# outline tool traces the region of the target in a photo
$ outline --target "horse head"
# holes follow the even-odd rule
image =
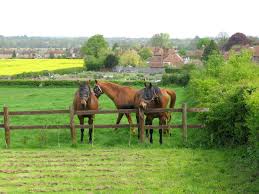
[[[87,81],[83,83],[80,83],[79,87],[79,91],[80,103],[83,109],[86,109],[87,104],[88,100],[90,97],[91,92],[90,85],[90,81]]]
[[[101,88],[100,84],[99,86],[98,80],[95,80],[95,85],[93,89],[94,92],[97,97],[101,96],[104,92],[103,91]]]
[[[143,108],[144,109],[146,109],[149,103],[159,103],[159,96],[161,92],[159,88],[155,86],[153,86],[150,82],[149,84],[145,83],[144,86],[146,87],[142,90],[141,97],[141,98],[139,106]]]

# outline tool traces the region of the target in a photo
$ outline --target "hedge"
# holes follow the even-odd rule
[[[0,86],[21,86],[40,87],[77,87],[78,85],[78,81],[76,80],[0,80]],[[143,81],[111,81],[113,82],[121,85],[130,86],[143,86]],[[91,83],[94,84],[94,81]]]

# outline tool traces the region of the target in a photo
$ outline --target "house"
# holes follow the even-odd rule
[[[180,55],[179,56],[175,49],[166,49],[158,48],[154,48],[152,49],[153,53],[153,56],[149,59],[149,63],[151,68],[164,68],[165,66],[169,66],[178,68],[182,66],[185,63]]]
[[[13,50],[11,49],[0,49],[0,58],[6,58],[4,59],[8,58],[12,58]]]

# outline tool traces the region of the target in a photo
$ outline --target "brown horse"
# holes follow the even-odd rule
[[[145,88],[141,90],[140,90],[136,93],[134,101],[135,105],[135,108],[141,108],[145,110],[151,108],[166,108],[168,105],[170,99],[170,108],[173,108],[175,104],[176,98],[176,93],[172,90],[165,89],[161,89],[155,86],[152,86],[152,84],[146,84],[145,82]],[[167,112],[163,112],[161,113],[146,113],[146,117],[145,124],[148,125],[152,125],[153,119],[155,118],[159,118],[159,125],[166,125],[171,119],[171,114],[165,113]],[[150,143],[153,143],[153,129],[150,129]],[[162,143],[162,129],[159,129],[160,138],[159,141],[161,145]],[[137,113],[136,116],[137,122],[139,122],[139,116]],[[140,134],[140,129],[138,129],[138,138]],[[148,130],[146,130],[146,136],[148,136]]]
[[[130,87],[124,86],[110,82],[95,80],[96,85],[95,83],[94,89],[93,89],[97,97],[104,93],[113,101],[117,109],[127,109],[134,108],[134,97],[136,93],[139,90]],[[117,119],[116,124],[119,124],[124,114],[124,113],[119,113]],[[130,115],[129,113],[125,113],[125,114],[128,120],[129,124],[132,124],[132,120]],[[135,130],[134,127],[131,127],[131,130],[134,134]]]
[[[90,81],[86,81],[84,84],[80,83],[79,89],[76,92],[74,96],[73,106],[75,111],[90,110],[97,110],[98,108],[98,100],[96,96],[93,91],[91,91],[90,85]],[[88,124],[91,125],[93,124],[94,115],[92,114],[86,114],[84,115],[78,115],[79,121],[80,121],[80,125],[83,125],[84,123],[84,118],[87,117],[88,117]],[[89,143],[92,143],[92,128],[89,128]],[[84,128],[81,128],[81,142],[83,142],[84,132]]]

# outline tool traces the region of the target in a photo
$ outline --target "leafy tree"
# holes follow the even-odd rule
[[[14,49],[12,53],[12,58],[16,58],[16,51]]]
[[[198,39],[196,47],[199,49],[206,48],[204,47],[208,46],[211,40],[212,39],[206,38],[202,38]]]
[[[143,60],[147,60],[148,58],[152,56],[152,52],[150,48],[142,48],[138,53],[142,59]]]
[[[91,37],[90,37],[81,49],[82,54],[85,56],[85,66],[86,66],[88,70],[100,70],[104,65],[104,61],[108,53],[108,44],[102,35],[95,35]]]
[[[104,62],[104,66],[107,68],[112,68],[118,65],[119,61],[119,59],[116,55],[112,54],[110,54],[105,58]]]
[[[140,56],[138,54],[135,50],[129,50],[125,52],[121,55],[120,60],[120,62],[119,63],[124,66],[129,66],[127,65],[136,66],[141,66],[143,63]]]
[[[182,48],[179,50],[179,54],[182,56],[186,56],[186,49],[185,48]]]
[[[151,46],[156,47],[167,48],[171,48],[172,46],[171,40],[170,39],[170,35],[166,33],[159,33],[161,34],[157,34],[153,35],[150,41]]]
[[[112,51],[115,51],[118,47],[119,49],[119,44],[118,43],[114,43],[112,47]]]
[[[108,44],[102,35],[97,34],[89,38],[85,43],[81,49],[82,54],[85,56],[91,55],[97,58],[103,55],[106,55],[108,51]]]
[[[247,38],[245,34],[241,33],[236,33],[234,34],[229,38],[227,42],[224,46],[224,50],[228,51],[229,50],[230,50],[232,46],[237,45],[248,45],[250,44],[250,40]]]
[[[105,56],[98,57],[98,58],[92,55],[88,55],[90,56],[85,57],[84,61],[85,67],[86,65],[87,70],[92,71],[98,71],[105,66],[104,65]]]
[[[211,40],[209,44],[205,47],[202,57],[202,60],[206,62],[207,61],[208,61],[210,55],[217,53],[219,53],[219,49],[217,45],[214,40]]]

